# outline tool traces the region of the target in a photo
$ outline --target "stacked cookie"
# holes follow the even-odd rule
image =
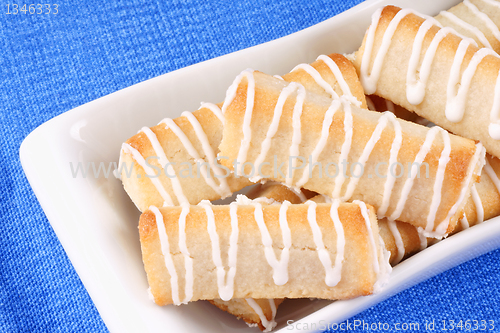
[[[399,38],[403,38],[403,43],[409,43],[413,39],[409,36],[416,33],[413,48],[422,41],[417,36],[419,32],[429,28],[429,22],[434,23],[434,30],[426,35],[428,47],[420,49],[421,69],[426,68],[427,75],[443,76],[441,62],[427,61],[424,67],[424,59],[428,59],[432,56],[440,57],[449,51],[451,40],[456,39],[453,35],[461,35],[462,38],[448,62],[448,82],[447,93],[442,95],[441,99],[446,101],[446,106],[439,110],[445,114],[456,107],[457,96],[463,102],[457,106],[463,113],[465,108],[479,110],[484,113],[481,119],[486,119],[496,106],[494,100],[498,95],[498,91],[490,95],[489,107],[476,107],[472,105],[478,97],[468,96],[466,89],[475,89],[471,86],[472,82],[477,86],[485,84],[485,79],[477,67],[481,65],[491,71],[492,66],[482,64],[483,60],[488,61],[499,56],[492,51],[498,52],[500,17],[500,2],[489,0],[467,1],[441,13],[435,17],[439,23],[418,13],[412,13],[408,10],[402,11],[394,7],[388,7],[374,14],[374,21],[381,22],[389,18],[394,26],[399,19],[398,29],[404,29],[413,24],[412,20],[416,19],[420,25],[414,26],[411,33],[392,37],[391,43],[398,44]],[[472,186],[471,193],[464,207],[464,214],[453,233],[457,232],[496,216],[500,215],[500,160],[487,152],[480,181]],[[398,98],[377,91],[375,95],[367,96],[368,107],[372,110],[384,111],[389,110],[400,118],[428,126],[435,126],[428,120],[420,116],[417,108],[423,107],[429,115],[437,110],[425,104],[410,107],[411,93],[411,83],[406,90],[407,103],[400,102],[417,113],[412,112],[391,101]],[[457,80],[460,75],[460,87],[455,98],[451,94],[451,79]],[[355,65],[361,74],[363,46],[356,55]],[[410,78],[410,65],[403,69],[391,63],[390,68],[406,71],[406,79]],[[433,87],[424,85],[425,80],[434,80],[421,75],[419,85],[430,91]],[[451,73],[457,69],[450,66],[450,62],[457,63],[464,61],[458,73]],[[451,132],[452,130],[445,121],[432,119]],[[416,59],[416,49],[409,48],[406,53],[411,53],[410,58]],[[462,57],[465,45],[471,45],[467,49],[468,56],[465,62]],[[405,239],[409,230],[399,228]],[[399,231],[393,228],[395,240],[399,238]],[[392,53],[392,45],[384,52]],[[480,51],[476,46],[489,48]],[[367,34],[364,44],[369,43]],[[461,120],[462,126],[466,125],[465,120]],[[433,99],[425,94],[425,99]],[[440,23],[445,27],[439,30]],[[430,47],[434,43],[436,49]],[[484,127],[486,134],[489,129]],[[410,234],[416,234],[413,229]],[[371,31],[375,31],[372,24]],[[391,60],[385,59],[384,63]],[[381,73],[386,73],[382,68]]]
[[[382,288],[391,270],[390,266],[450,234],[499,214],[500,182],[498,176],[500,147],[497,136],[500,60],[493,50],[477,48],[482,39],[476,42],[450,28],[442,28],[439,22],[410,11],[389,6],[375,13],[360,50],[352,56],[352,63],[341,55],[320,56],[313,64],[301,64],[282,77],[245,69],[228,89],[225,100],[219,104],[204,103],[197,111],[184,113],[177,119],[164,119],[155,127],[142,129],[122,146],[120,158],[130,168],[122,168],[122,179],[125,190],[142,213],[139,225],[144,264],[154,301],[159,305],[176,304],[205,300],[266,331],[273,328],[277,308],[284,298],[347,299],[373,293]],[[490,0],[465,1],[462,6],[484,20],[479,2],[496,9],[498,2]],[[216,205],[209,202],[228,197],[250,185],[254,186],[248,197],[239,195],[230,205]],[[401,113],[368,111],[364,93],[380,96],[368,100],[372,108],[380,104]],[[440,17],[467,17],[459,7]],[[489,21],[476,29],[492,29]],[[489,41],[495,33],[482,32]],[[422,126],[430,121],[442,127]],[[468,33],[479,39],[477,30]]]

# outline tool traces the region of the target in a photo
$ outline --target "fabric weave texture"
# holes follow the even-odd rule
[[[0,14],[0,193],[0,262],[0,332],[103,332],[107,329],[43,212],[22,170],[19,159],[19,150],[22,140],[39,125],[60,114],[88,102],[137,83],[183,67],[284,36],[323,21],[361,2],[357,0],[206,1],[178,0],[149,2],[133,0],[113,1],[74,1],[59,4],[57,15],[6,14],[8,2],[3,2]],[[436,321],[436,329],[443,320],[495,320],[495,331],[500,332],[500,251],[497,250],[450,270],[399,294],[380,304],[350,319],[373,323],[420,323],[422,330],[425,322]]]

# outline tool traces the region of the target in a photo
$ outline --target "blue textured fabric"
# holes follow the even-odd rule
[[[51,118],[82,104],[145,80],[182,67],[284,36],[322,21],[357,4],[362,0],[284,0],[277,2],[267,0],[202,2],[183,0],[146,2],[133,0],[119,1],[97,1],[93,0],[59,4],[58,15],[6,15],[7,3],[3,1],[0,16],[0,172],[0,262],[0,332],[102,332],[107,330],[36,199],[22,171],[18,153],[22,140],[35,128]],[[402,293],[352,318],[370,323],[420,323],[422,329],[425,321],[436,321],[436,331],[441,331],[441,320],[496,320],[494,332],[500,331],[500,251],[495,251],[440,275]]]

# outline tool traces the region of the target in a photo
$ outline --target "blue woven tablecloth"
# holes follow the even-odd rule
[[[6,14],[7,10],[13,11],[14,6],[3,1],[0,13],[0,172],[0,332],[101,332],[107,329],[53,231],[25,177],[19,161],[19,150],[22,140],[35,128],[53,117],[102,96],[179,68],[277,38],[305,28],[327,19],[357,4],[362,0],[303,1],[299,0],[234,2],[228,1],[201,2],[181,0],[147,2],[127,0],[123,1],[74,1],[70,4],[59,3],[57,15]],[[495,320],[495,332],[500,332],[500,251],[495,251],[449,271],[404,292],[352,318],[371,323],[423,323],[434,320],[438,331],[443,320]]]

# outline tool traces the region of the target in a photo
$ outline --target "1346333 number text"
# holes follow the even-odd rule
[[[59,4],[22,4],[24,5],[16,4],[6,4],[6,9],[5,14],[11,15],[26,14],[37,15],[46,14],[48,15],[53,14],[55,15],[59,13]]]

